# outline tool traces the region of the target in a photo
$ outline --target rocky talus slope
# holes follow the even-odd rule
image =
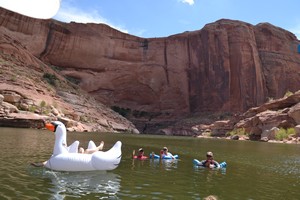
[[[55,120],[63,121],[67,126],[69,131],[90,131],[113,132],[129,132],[138,133],[133,124],[125,118],[97,101],[91,96],[77,86],[73,84],[51,68],[32,55],[22,44],[6,34],[1,33],[0,40],[0,126],[17,127],[24,127],[43,128],[45,122]]]

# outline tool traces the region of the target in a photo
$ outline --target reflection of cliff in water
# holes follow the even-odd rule
[[[120,189],[120,185],[121,177],[118,175],[111,172],[101,171],[79,172],[58,172],[50,171],[46,170],[43,175],[48,178],[52,179],[53,188],[49,188],[53,193],[53,197],[56,199],[63,199],[67,196],[75,197],[84,196],[88,196],[95,197],[95,193],[97,196],[97,198],[104,197],[109,198],[116,197],[116,196]]]

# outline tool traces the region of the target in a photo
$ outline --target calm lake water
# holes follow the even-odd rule
[[[103,172],[99,171],[89,172],[56,172],[42,168],[36,168],[29,165],[30,162],[47,160],[51,155],[54,143],[54,134],[46,130],[0,128],[0,143],[1,149],[0,154],[1,158],[0,163],[0,199],[200,199],[212,195],[224,200],[284,199],[300,199],[299,189],[300,185],[300,145],[275,144],[245,141],[232,141],[213,139],[202,139],[186,137],[173,137],[138,135],[110,134],[98,133],[68,133],[68,139],[69,145],[75,140],[79,140],[84,148],[90,139],[98,143],[104,139],[106,151],[118,140],[122,141],[122,161],[118,168],[112,171]],[[172,154],[180,154],[180,160],[163,162],[150,160],[140,161],[131,159],[131,150],[143,147],[147,155],[152,151],[158,153],[163,146],[167,146]],[[213,170],[194,167],[192,163],[193,158],[204,159],[206,151],[213,151],[217,161],[227,161],[227,170]]]

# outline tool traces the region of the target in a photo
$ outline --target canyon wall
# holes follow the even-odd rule
[[[60,70],[61,74],[73,80],[83,89],[108,106],[128,109],[133,111],[158,113],[161,117],[174,117],[188,114],[208,111],[213,112],[242,112],[251,107],[257,106],[271,98],[280,98],[288,91],[293,92],[300,89],[300,55],[297,51],[297,47],[300,42],[292,33],[267,23],[262,23],[255,26],[244,22],[224,19],[206,25],[201,30],[183,33],[163,38],[142,38],[123,33],[103,24],[64,23],[53,20],[41,20],[29,18],[0,8],[0,31],[13,38],[21,44],[36,57]]]

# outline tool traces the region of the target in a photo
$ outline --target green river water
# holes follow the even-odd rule
[[[54,133],[44,130],[0,128],[0,144],[1,148],[0,155],[0,183],[1,187],[0,194],[0,199],[203,199],[211,194],[219,199],[230,200],[235,199],[239,200],[284,199],[300,199],[300,145],[275,144],[246,141],[234,141],[215,139],[203,139],[188,137],[175,137],[140,135],[93,133],[69,133],[67,138],[70,145],[75,140],[80,140],[81,146],[86,147],[89,140],[94,140],[98,145],[101,140],[105,141],[104,150],[108,150],[119,139],[122,143],[122,159],[118,168],[112,171],[72,172],[58,172],[30,166],[30,162],[47,160],[51,155],[54,143]],[[163,146],[167,146],[172,153],[180,156],[179,161],[131,160],[131,151],[143,147],[147,155],[153,151],[157,153]],[[195,168],[192,163],[193,159],[204,159],[206,151],[213,151],[216,161],[227,161],[227,170],[212,170],[204,168]]]

